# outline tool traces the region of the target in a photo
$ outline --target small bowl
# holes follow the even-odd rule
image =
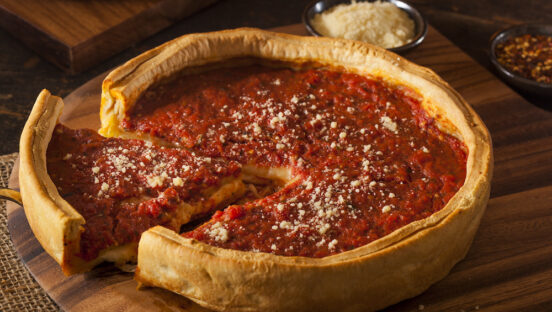
[[[415,35],[412,41],[402,46],[386,49],[396,53],[401,53],[411,49],[421,44],[427,33],[427,25],[426,21],[419,11],[411,5],[406,2],[399,0],[382,0],[385,2],[390,2],[407,13],[410,18],[414,21],[415,27],[414,31]],[[339,4],[350,4],[352,0],[322,0],[320,1],[313,1],[304,9],[302,17],[303,23],[311,35],[316,36],[323,36],[322,34],[318,33],[312,25],[311,22],[315,15],[323,12]],[[366,0],[369,2],[373,2],[376,0]]]
[[[495,67],[502,78],[509,84],[515,88],[533,95],[548,97],[552,97],[552,84],[538,82],[521,76],[505,68],[497,59],[496,52],[496,48],[498,44],[503,42],[512,37],[520,36],[525,34],[538,35],[543,35],[552,36],[552,24],[524,24],[522,25],[514,26],[494,34],[491,38],[490,42],[489,53],[491,62]]]

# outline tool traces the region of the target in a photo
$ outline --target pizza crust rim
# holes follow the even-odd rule
[[[43,90],[38,97],[23,130],[20,141],[20,158],[19,179],[24,211],[30,226],[35,236],[47,253],[57,262],[61,265],[70,261],[74,245],[79,240],[81,227],[85,222],[83,217],[69,204],[60,196],[54,184],[47,173],[46,164],[46,151],[56,124],[62,112],[63,105],[58,97],[52,96],[48,91]]]
[[[204,306],[217,310],[248,311],[254,309],[270,310],[343,309],[348,305],[354,309],[378,309],[420,293],[449,272],[453,265],[464,257],[475,234],[489,196],[492,171],[492,153],[490,136],[482,121],[461,96],[431,70],[414,64],[388,51],[360,42],[322,38],[303,37],[244,28],[233,30],[183,36],[139,56],[110,73],[104,81],[102,93],[102,134],[109,136],[123,133],[118,128],[118,121],[148,86],[185,68],[242,57],[250,57],[292,62],[312,61],[382,78],[388,81],[409,86],[424,96],[422,104],[428,113],[438,120],[441,129],[462,139],[469,151],[465,184],[443,209],[427,218],[407,225],[390,234],[367,245],[335,255],[318,259],[299,257],[287,257],[217,248],[179,235],[158,226],[145,232],[140,240],[136,279],[143,284],[163,287],[186,296]],[[368,280],[380,269],[386,272],[386,277],[367,286],[363,284],[363,290],[344,294],[338,289]],[[439,248],[442,259],[423,264]],[[423,272],[423,276],[416,275],[412,267]],[[340,272],[342,277],[334,276],[332,272]],[[424,254],[423,248],[434,250]]]

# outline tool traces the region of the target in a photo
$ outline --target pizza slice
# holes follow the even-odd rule
[[[26,213],[34,233],[45,249],[62,267],[64,273],[68,274],[85,271],[104,261],[122,264],[135,261],[138,242],[143,231],[160,224],[177,232],[185,223],[207,214],[241,197],[246,190],[241,178],[241,167],[238,163],[199,156],[186,150],[154,145],[146,141],[115,138],[104,138],[92,130],[86,129],[73,130],[57,123],[63,104],[60,98],[53,96],[47,91],[43,91],[37,100],[23,134],[21,161],[33,164],[22,168],[20,179]]]

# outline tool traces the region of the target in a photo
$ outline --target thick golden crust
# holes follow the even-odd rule
[[[46,151],[53,132],[63,108],[63,101],[58,97],[52,96],[47,90],[43,90],[38,97],[22,133],[20,144],[20,162],[19,179],[24,209],[29,223],[33,232],[43,247],[62,267],[65,273],[69,274],[78,269],[72,258],[79,245],[80,235],[84,221],[83,217],[77,212],[64,200],[60,197],[55,186],[47,173],[46,160]]]
[[[250,57],[289,62],[313,62],[358,73],[382,78],[392,83],[408,86],[423,96],[422,104],[428,113],[437,120],[441,129],[461,139],[468,148],[467,173],[464,185],[442,210],[425,219],[414,222],[381,239],[350,251],[320,259],[276,256],[270,254],[246,252],[216,248],[181,236],[164,228],[156,227],[144,233],[139,245],[137,280],[144,284],[163,287],[186,296],[204,306],[218,310],[242,311],[261,310],[281,311],[288,310],[375,310],[416,295],[447,274],[454,264],[464,257],[475,234],[488,199],[492,172],[492,153],[489,133],[479,118],[464,100],[445,82],[430,70],[416,65],[388,51],[360,42],[333,39],[300,37],[250,29],[236,30],[184,36],[145,53],[128,62],[108,75],[103,85],[101,114],[102,124],[101,133],[107,136],[122,135],[118,124],[142,92],[149,86],[163,78],[191,67],[244,57]]]

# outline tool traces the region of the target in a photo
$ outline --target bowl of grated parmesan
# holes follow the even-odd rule
[[[424,39],[427,32],[427,23],[418,10],[406,2],[398,0],[369,1],[341,0],[312,1],[305,9],[303,13],[303,22],[308,31],[313,35],[364,41],[397,53],[405,52],[419,45]]]

